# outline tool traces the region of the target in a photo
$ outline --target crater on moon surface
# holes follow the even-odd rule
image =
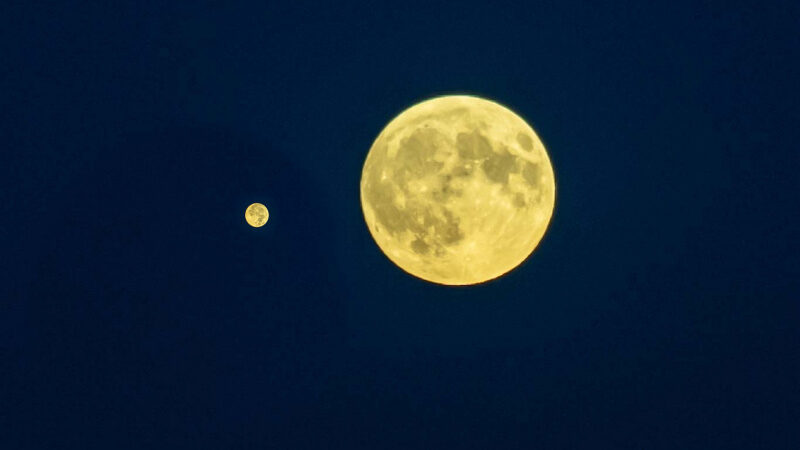
[[[467,96],[450,96],[435,98],[413,106],[391,121],[374,142],[363,167],[361,183],[361,203],[370,232],[381,249],[395,264],[417,277],[443,284],[474,284],[500,276],[518,265],[531,253],[543,236],[553,210],[555,191],[553,171],[545,149],[535,132],[518,116],[501,105],[480,98]]]

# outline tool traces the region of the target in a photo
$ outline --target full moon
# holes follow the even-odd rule
[[[248,224],[255,228],[261,227],[268,221],[269,215],[268,209],[264,205],[260,203],[252,203],[246,210],[245,214],[245,218]]]
[[[361,205],[369,231],[383,253],[400,268],[421,279],[445,285],[471,285],[497,278],[519,265],[530,255],[543,237],[552,215],[555,199],[555,185],[553,169],[546,151],[535,131],[519,116],[504,106],[482,98],[458,95],[433,98],[412,106],[393,119],[382,131],[371,146],[363,167],[360,188]]]

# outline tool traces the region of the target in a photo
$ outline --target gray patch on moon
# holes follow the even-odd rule
[[[531,151],[533,148],[533,142],[530,136],[520,131],[517,135],[517,140],[520,145],[523,149],[527,151]]]
[[[451,172],[452,175],[458,177],[468,177],[472,174],[474,170],[473,167],[468,167],[464,165],[460,164],[459,165],[453,168]]]
[[[504,150],[499,154],[494,154],[483,162],[482,168],[488,179],[494,182],[504,184],[508,183],[508,176],[514,169],[517,158],[513,155]]]
[[[405,230],[407,227],[405,222],[407,222],[406,217],[395,204],[394,200],[395,196],[391,185],[377,181],[372,188],[367,191],[367,200],[374,211],[377,220],[391,235],[396,232]]]
[[[416,239],[411,242],[411,248],[415,253],[424,255],[430,252],[430,247],[421,237],[417,237]]]
[[[515,207],[522,208],[526,206],[526,204],[524,194],[518,192],[514,194],[513,199],[513,203]]]
[[[432,191],[431,195],[437,202],[441,203],[445,203],[449,198],[454,197],[459,197],[463,195],[462,191],[458,189],[454,189],[451,185],[451,181],[453,177],[451,174],[444,174],[440,176],[440,186],[436,189]]]
[[[455,216],[446,208],[442,211],[445,218],[445,221],[439,221],[434,225],[434,229],[438,238],[447,245],[453,244],[463,239],[464,235],[459,226],[459,219]]]
[[[525,180],[532,186],[537,187],[539,183],[541,176],[541,169],[539,165],[535,164],[525,161],[522,170],[522,175]]]
[[[475,160],[481,160],[489,157],[492,153],[491,145],[487,139],[477,131],[474,131],[470,133],[462,132],[457,134],[456,145],[459,155],[462,159]]]
[[[437,143],[440,139],[439,133],[434,130],[417,128],[409,137],[402,140],[395,157],[398,162],[397,167],[403,168],[414,178],[422,177],[437,172],[444,164],[435,160],[430,156],[435,154],[437,150]]]

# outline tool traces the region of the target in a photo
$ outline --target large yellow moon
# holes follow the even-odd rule
[[[518,115],[498,103],[477,97],[457,95],[433,98],[412,106],[393,119],[381,132],[370,149],[363,167],[360,188],[362,210],[371,235],[388,258],[405,271],[424,280],[447,285],[471,285],[496,278],[515,268],[531,254],[544,235],[554,208],[555,186],[553,169],[545,148],[534,130]]]
[[[246,209],[245,214],[245,218],[248,224],[255,228],[262,227],[268,221],[269,217],[269,212],[267,208],[263,204],[259,203],[253,203]]]

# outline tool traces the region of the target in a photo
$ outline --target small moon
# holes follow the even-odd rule
[[[424,280],[447,285],[471,285],[497,278],[519,265],[531,254],[544,235],[552,215],[555,201],[555,185],[553,169],[547,153],[536,132],[519,116],[500,104],[474,96],[445,96],[427,100],[410,107],[395,118],[383,129],[370,148],[363,167],[360,188],[362,210],[371,235],[388,258],[405,271]]]
[[[262,227],[268,221],[269,217],[269,213],[267,208],[263,204],[259,203],[252,203],[246,210],[245,214],[245,218],[248,224],[255,228]]]

